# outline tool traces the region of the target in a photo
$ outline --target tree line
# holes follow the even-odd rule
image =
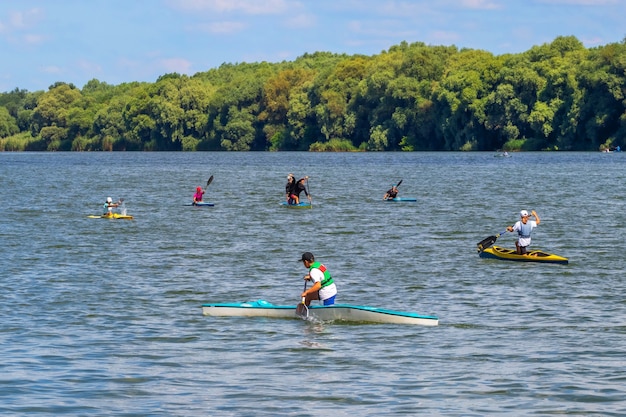
[[[111,85],[93,78],[81,90],[71,83],[57,82],[46,91],[15,90],[0,94],[0,150],[9,151],[383,151],[602,150],[626,143],[626,40],[588,49],[574,36],[566,36],[517,54],[494,55],[486,51],[403,42],[373,56],[337,54],[323,52],[307,53],[293,61],[227,64],[190,76],[174,73],[162,75],[155,83],[133,82]]]

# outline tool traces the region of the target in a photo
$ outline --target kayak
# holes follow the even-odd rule
[[[479,252],[479,256],[483,258],[505,260],[509,261],[530,262],[556,263],[561,264],[568,264],[568,259],[557,255],[538,250],[530,250],[527,254],[521,255],[516,253],[515,249],[510,249],[497,246],[491,246]]]
[[[417,201],[416,198],[411,198],[399,197],[395,197],[397,198],[383,200],[389,202],[415,202]]]
[[[409,312],[403,312],[373,307],[342,304],[336,304],[331,306],[313,305],[308,307],[308,316],[319,320],[326,321],[361,322],[389,324],[405,324],[431,326],[438,326],[438,320],[436,316],[423,315]],[[207,316],[232,317],[250,317],[283,318],[292,319],[301,317],[296,314],[296,306],[274,305],[264,300],[258,300],[241,303],[228,303],[206,304],[202,305],[203,314]]]
[[[206,202],[199,202],[197,203],[193,203],[185,204],[185,206],[206,207],[213,207],[214,205],[214,203]]]
[[[285,201],[284,201],[280,203],[281,206],[289,208],[301,209],[304,208],[312,208],[312,204],[309,202],[301,202],[297,204],[290,204]]]
[[[129,220],[133,219],[133,215],[126,215],[115,213],[110,214],[112,215],[89,215],[88,218],[97,219],[103,218],[104,219],[122,219]]]

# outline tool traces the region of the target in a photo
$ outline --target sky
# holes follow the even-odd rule
[[[402,42],[422,42],[428,45],[454,45],[460,48],[482,49],[497,55],[527,51],[534,46],[552,42],[558,36],[574,36],[588,48],[623,41],[626,37],[626,0],[0,0],[0,93],[20,88],[30,91],[46,90],[56,82],[72,83],[80,89],[92,78],[113,85],[134,81],[154,82],[162,75],[175,72],[190,75],[216,68],[225,63],[292,61],[306,53],[323,52],[376,55]]]

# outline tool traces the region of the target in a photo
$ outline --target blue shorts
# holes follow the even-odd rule
[[[333,305],[335,303],[335,299],[336,295],[333,295],[333,296],[322,301],[324,306]]]

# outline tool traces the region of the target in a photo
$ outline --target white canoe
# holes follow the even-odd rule
[[[309,316],[322,321],[332,321],[361,322],[395,324],[404,324],[434,326],[438,325],[438,317],[408,312],[403,312],[373,307],[339,304],[328,306],[313,305],[309,307]],[[226,303],[202,304],[203,315],[212,316],[262,317],[275,318],[300,318],[296,313],[296,306],[278,306],[263,300],[241,303]]]

